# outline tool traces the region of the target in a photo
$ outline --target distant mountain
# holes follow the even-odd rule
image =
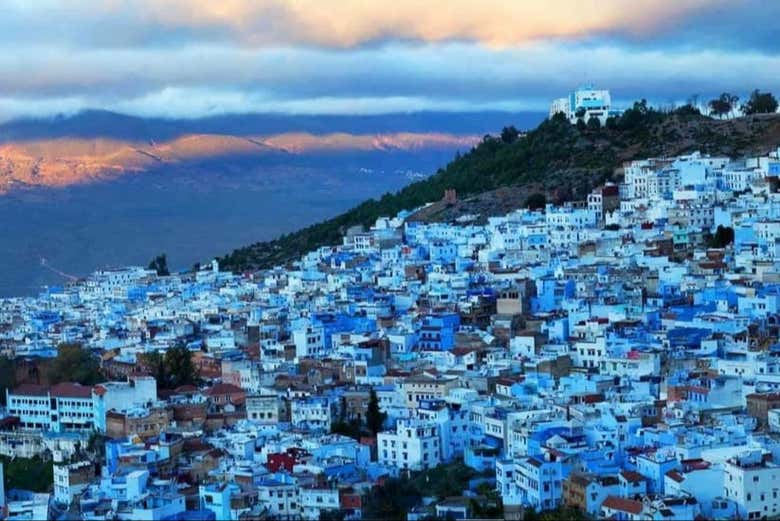
[[[22,187],[61,186],[100,180],[172,166],[181,167],[200,162],[219,160],[230,163],[250,157],[266,158],[281,154],[349,154],[357,152],[402,152],[432,150],[465,150],[476,144],[486,130],[497,124],[531,125],[543,118],[543,114],[494,112],[464,113],[427,112],[368,116],[306,116],[267,114],[228,115],[197,119],[143,118],[102,111],[87,111],[66,117],[15,120],[0,125],[0,194]]]
[[[97,110],[88,110],[69,116],[18,119],[0,124],[0,143],[57,138],[97,138],[133,141],[165,141],[192,134],[215,134],[245,136],[291,133],[329,134],[334,133],[364,134],[411,133],[485,134],[506,125],[513,125],[519,128],[533,128],[547,115],[539,112],[509,112],[493,111],[471,112],[419,112],[373,115],[298,115],[276,114],[232,114],[193,119],[144,118]]]
[[[112,139],[61,138],[44,140],[22,141],[0,144],[0,194],[24,186],[63,186],[99,180],[111,179],[123,175],[220,159],[228,164],[254,157],[264,157],[294,154],[299,155],[308,154],[370,152],[389,152],[424,150],[446,150],[467,149],[477,143],[480,136],[433,133],[404,133],[359,135],[340,133],[317,135],[306,133],[288,133],[268,136],[240,136],[209,134],[185,135],[166,142],[134,142]]]
[[[508,133],[501,137],[487,137],[469,152],[455,159],[431,177],[409,185],[395,193],[368,200],[341,215],[270,241],[259,242],[236,250],[220,259],[221,266],[236,271],[267,268],[287,262],[320,246],[338,243],[347,228],[354,225],[371,225],[379,216],[390,216],[441,199],[445,189],[454,188],[460,200],[455,204],[438,202],[414,218],[426,220],[451,220],[460,215],[478,213],[483,217],[504,213],[523,206],[529,194],[541,191],[558,202],[570,199],[583,199],[591,188],[607,180],[619,180],[622,162],[639,158],[677,155],[697,150],[706,153],[731,156],[766,153],[780,145],[780,114],[750,116],[727,120],[712,119],[686,107],[671,113],[660,112],[640,103],[604,128],[579,128],[560,117],[545,120],[535,129],[520,137]]]

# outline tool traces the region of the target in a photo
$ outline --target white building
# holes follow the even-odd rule
[[[292,335],[296,350],[296,355],[298,358],[309,357],[315,357],[325,355],[324,330],[321,326],[309,326],[304,328],[298,329],[293,331]]]
[[[291,405],[291,422],[294,427],[308,429],[330,431],[332,419],[335,414],[335,403],[321,397],[313,397],[308,399],[294,400]]]
[[[576,123],[579,118],[583,119],[586,123],[592,116],[598,119],[603,126],[609,116],[618,115],[619,112],[611,110],[611,98],[609,90],[596,90],[590,85],[586,85],[572,92],[566,97],[555,99],[551,104],[549,117],[553,117],[556,113],[563,113],[571,123]]]
[[[91,431],[99,427],[93,397],[92,387],[71,383],[60,383],[49,389],[38,385],[26,384],[20,386],[13,390],[6,390],[7,400],[7,410],[10,415],[18,417],[22,427],[26,428],[57,432],[70,431]]]
[[[321,513],[330,510],[338,510],[340,507],[339,490],[336,488],[302,488],[299,490],[300,504],[300,518],[307,520],[317,520],[321,518]]]
[[[441,450],[439,436],[439,427],[435,422],[410,419],[398,421],[395,432],[390,431],[378,433],[377,437],[378,457],[379,463],[401,469],[420,470],[434,467],[441,463]]]
[[[742,519],[753,519],[772,518],[780,514],[780,500],[778,496],[778,484],[780,480],[780,466],[764,460],[761,451],[757,450],[744,453],[737,457],[727,460],[724,466],[724,494],[725,498],[736,502],[738,515]]]
[[[298,486],[293,479],[281,479],[285,476],[280,476],[273,479],[265,479],[256,485],[258,500],[265,508],[273,519],[296,519],[300,518],[301,512]]]
[[[97,425],[100,431],[105,431],[105,414],[110,411],[123,412],[134,409],[147,409],[157,402],[157,383],[154,377],[148,376],[131,376],[127,381],[107,382],[96,385],[93,392],[96,411]]]
[[[274,394],[260,394],[258,395],[249,395],[246,399],[246,405],[247,419],[253,422],[261,424],[275,424],[279,422],[279,398]]]
[[[90,461],[82,461],[73,463],[55,462],[53,469],[54,493],[55,500],[59,503],[69,505],[77,495],[87,488],[91,480],[94,476],[94,463]]]

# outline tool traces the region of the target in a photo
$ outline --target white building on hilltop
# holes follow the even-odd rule
[[[586,122],[592,117],[598,118],[602,126],[605,124],[608,117],[619,115],[619,111],[611,110],[611,99],[609,90],[596,90],[590,84],[579,88],[571,93],[566,97],[556,99],[552,102],[549,115],[551,118],[558,113],[563,113],[572,124],[576,123],[579,118]]]

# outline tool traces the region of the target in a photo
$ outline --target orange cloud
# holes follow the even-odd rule
[[[394,0],[390,2],[369,0],[175,0],[131,0],[111,2],[102,14],[118,9],[131,10],[141,19],[167,27],[225,31],[232,37],[250,45],[301,44],[346,48],[389,39],[435,42],[454,40],[475,41],[494,46],[513,46],[540,39],[574,37],[616,30],[639,34],[646,34],[677,18],[710,8],[726,0],[559,0],[554,2],[523,0]]]

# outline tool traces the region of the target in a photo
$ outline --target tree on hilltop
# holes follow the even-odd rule
[[[710,100],[708,104],[710,111],[710,115],[714,115],[720,118],[727,115],[731,115],[736,108],[739,97],[730,93],[724,92],[717,98]]]
[[[590,130],[598,130],[601,128],[601,124],[600,119],[594,116],[592,116],[588,119],[587,124],[587,128]]]
[[[772,113],[777,112],[778,106],[778,101],[770,92],[761,92],[756,88],[751,94],[747,102],[742,105],[742,110],[745,115]]]
[[[519,131],[513,126],[503,127],[501,134],[501,140],[505,143],[510,144],[514,142],[518,139],[519,135]]]

